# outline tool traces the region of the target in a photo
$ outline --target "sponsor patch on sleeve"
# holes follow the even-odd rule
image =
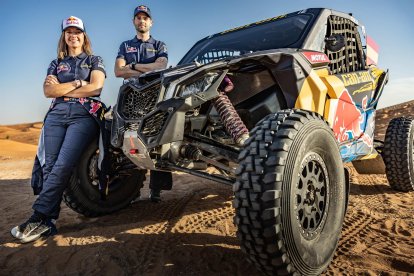
[[[100,68],[105,69],[105,66],[102,58],[100,57],[98,57],[98,65],[96,65]]]

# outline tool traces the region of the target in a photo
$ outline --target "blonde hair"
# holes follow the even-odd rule
[[[58,43],[57,54],[58,59],[62,59],[67,56],[68,56],[69,53],[67,45],[65,39],[65,32],[63,31],[61,35]],[[82,50],[88,55],[92,55],[92,49],[90,40],[85,31],[84,34],[84,42],[82,46]]]

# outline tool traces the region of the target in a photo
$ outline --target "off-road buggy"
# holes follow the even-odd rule
[[[376,106],[388,78],[388,71],[380,70],[370,59],[377,49],[374,44],[366,43],[365,31],[351,15],[327,9],[317,8],[286,14],[208,36],[195,44],[175,67],[142,75],[136,82],[127,83],[121,87],[111,122],[111,145],[106,147],[106,158],[110,158],[110,178],[106,186],[98,181],[99,152],[97,143],[91,144],[74,173],[64,197],[69,207],[87,216],[103,215],[123,208],[139,195],[147,170],[180,171],[233,186],[234,194],[235,219],[242,248],[253,263],[262,271],[269,274],[295,273],[308,275],[319,274],[328,266],[336,249],[346,209],[350,187],[344,163],[353,162],[360,172],[383,173],[385,169],[391,186],[400,191],[413,191],[413,121],[409,117],[391,120],[384,142],[374,140]]]

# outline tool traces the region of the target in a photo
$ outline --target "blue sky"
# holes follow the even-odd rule
[[[346,1],[332,0],[292,0],[288,1],[276,0],[211,0],[207,1],[189,0],[171,1],[166,0],[126,1],[71,0],[73,1],[49,0],[42,1],[0,0],[0,32],[1,36],[0,49],[0,125],[41,121],[51,101],[43,96],[42,85],[48,65],[56,56],[57,42],[61,32],[60,28],[61,20],[72,15],[82,18],[91,39],[94,53],[103,57],[107,70],[107,77],[102,95],[104,102],[108,105],[115,105],[118,91],[122,81],[114,77],[113,68],[118,48],[121,42],[134,36],[135,32],[131,21],[133,10],[139,4],[149,5],[155,22],[151,32],[154,38],[167,42],[169,53],[169,65],[175,65],[194,43],[207,35],[242,25],[290,12],[312,7],[324,7],[351,13],[366,27],[367,32],[380,46],[379,64],[381,68],[390,68],[390,81],[379,104],[383,107],[414,99],[414,70],[411,64],[414,60],[414,17],[412,13],[414,9],[414,0],[396,0],[392,1],[380,0],[350,0]]]

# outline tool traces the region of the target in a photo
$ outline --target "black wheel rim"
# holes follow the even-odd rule
[[[101,188],[105,189],[106,187],[99,187],[98,163],[99,157],[99,150],[98,150],[90,157],[89,164],[89,168],[88,172],[89,180],[90,185],[97,191],[100,191],[100,188]],[[122,185],[122,181],[118,180],[123,177],[116,174],[115,176],[110,179],[108,185],[108,189],[109,195],[113,192],[120,188]]]
[[[89,182],[95,189],[99,190],[99,186],[98,167],[99,151],[97,150],[91,157],[89,161],[89,166],[88,170]]]
[[[329,180],[326,166],[324,161],[320,155],[312,152],[306,155],[301,164],[298,180],[295,187],[295,205],[294,207],[298,224],[301,229],[301,234],[305,239],[310,240],[316,238],[322,228],[327,216],[327,207],[329,203]]]

